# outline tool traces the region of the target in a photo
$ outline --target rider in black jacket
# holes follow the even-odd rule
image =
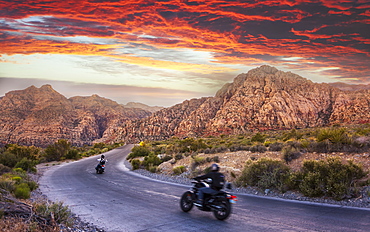
[[[209,178],[213,179],[211,184],[210,187],[204,187],[199,189],[199,192],[198,199],[197,203],[203,205],[203,198],[205,193],[208,194],[212,194],[216,193],[222,189],[224,185],[225,179],[224,175],[223,174],[219,172],[220,167],[216,164],[212,164],[211,168],[211,172],[208,173],[204,175],[193,178],[198,181],[201,180]]]

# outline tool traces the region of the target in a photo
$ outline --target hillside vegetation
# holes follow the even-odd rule
[[[31,176],[37,171],[35,166],[40,163],[55,161],[76,160],[81,158],[103,153],[115,148],[124,144],[114,144],[110,145],[102,143],[97,143],[92,146],[74,147],[66,140],[59,140],[45,148],[32,146],[28,147],[14,144],[9,144],[0,149],[0,227],[5,231],[61,231],[60,225],[67,226],[73,225],[75,219],[67,206],[64,206],[62,202],[50,202],[42,198],[30,200],[33,191],[38,190],[38,184]]]
[[[227,135],[222,135],[218,137],[196,138],[189,138],[181,139],[174,137],[168,140],[158,141],[145,141],[134,147],[128,157],[134,169],[144,168],[149,171],[174,175],[181,175],[191,178],[197,175],[207,172],[211,162],[219,163],[229,180],[233,181],[236,186],[255,186],[262,190],[273,189],[283,192],[290,190],[302,192],[305,196],[316,197],[330,197],[337,200],[358,197],[359,190],[370,183],[368,175],[370,167],[370,125],[363,124],[355,126],[337,126],[312,129],[294,129],[287,131],[271,131],[243,134],[235,136]]]

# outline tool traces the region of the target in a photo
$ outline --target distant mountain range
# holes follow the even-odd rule
[[[53,143],[59,139],[67,139],[75,145],[80,146],[86,144],[90,144],[94,141],[101,138],[106,132],[113,133],[112,129],[122,125],[128,120],[145,118],[151,115],[155,111],[148,106],[139,105],[147,109],[138,108],[134,108],[132,104],[127,107],[111,100],[95,95],[88,97],[73,97],[68,99],[56,91],[49,85],[45,85],[39,88],[32,86],[24,90],[20,90],[8,92],[0,100],[0,144],[15,143],[25,145],[30,145],[45,146]]]
[[[45,85],[40,88],[32,86],[24,90],[12,91],[0,99],[0,144],[15,143],[29,145],[45,146],[54,142],[58,139],[67,139],[75,145],[90,144],[94,142],[137,142],[143,140],[159,140],[176,136],[180,137],[205,136],[225,134],[240,134],[250,131],[270,130],[315,127],[336,124],[357,124],[370,122],[370,85],[349,85],[341,83],[325,84],[314,83],[293,73],[280,71],[273,67],[265,65],[237,76],[232,83],[225,84],[214,96],[188,100],[168,108],[150,107],[140,103],[130,103],[126,105],[121,105],[113,101],[95,95],[88,97],[73,97],[68,99],[54,90],[50,85]]]

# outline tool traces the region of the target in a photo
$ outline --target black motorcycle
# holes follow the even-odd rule
[[[215,217],[219,220],[224,220],[228,218],[232,211],[231,204],[237,202],[237,197],[228,193],[224,191],[219,191],[214,194],[204,194],[204,201],[203,205],[196,203],[199,189],[200,188],[209,186],[209,180],[201,181],[191,181],[194,185],[191,190],[185,192],[182,196],[180,202],[180,207],[184,212],[188,212],[192,209],[194,205],[200,210],[205,211],[213,211]],[[231,189],[231,185],[230,183],[226,185],[228,189]]]
[[[104,161],[99,161],[99,164],[95,167],[97,175],[98,174],[103,174],[105,170],[105,166],[106,160],[102,160]]]

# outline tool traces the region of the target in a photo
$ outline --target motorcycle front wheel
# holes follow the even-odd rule
[[[188,212],[192,209],[193,205],[193,201],[192,194],[190,191],[188,191],[184,193],[181,198],[180,202],[180,206],[182,210],[182,211],[187,212]]]
[[[219,220],[224,220],[228,218],[231,213],[231,205],[228,199],[224,198],[223,199],[219,201],[217,205],[221,207],[220,209],[214,211],[214,216]]]

